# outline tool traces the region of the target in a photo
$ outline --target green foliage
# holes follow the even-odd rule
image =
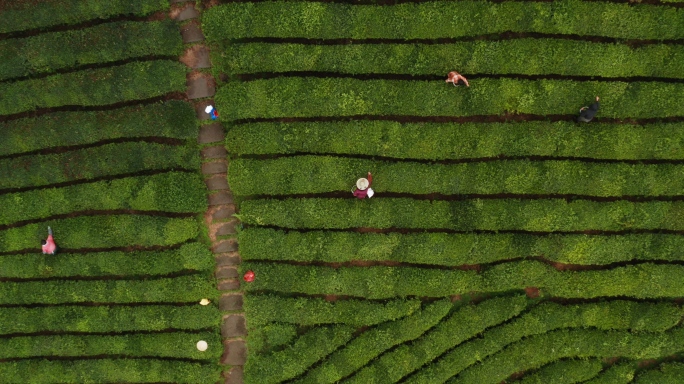
[[[674,39],[684,37],[684,32],[680,27],[684,22],[684,15],[675,8],[607,2],[596,2],[572,0],[549,2],[530,2],[446,1],[401,3],[392,6],[310,2],[237,2],[220,5],[207,10],[202,17],[202,29],[210,41],[219,41],[252,37],[293,37],[326,39],[343,38],[366,39],[377,38],[400,39],[423,39],[450,38],[511,32],[532,32],[552,34],[571,34],[585,36],[600,36],[629,39]]]
[[[0,33],[5,33],[45,28],[53,26],[76,24],[95,19],[105,19],[120,15],[130,15],[143,16],[157,11],[170,9],[168,0],[138,0],[133,2],[126,0],[110,0],[106,1],[96,0],[51,0],[38,2],[30,1],[14,1],[2,3],[0,10],[4,17],[0,21]]]
[[[246,82],[231,82],[217,91],[215,101],[221,113],[233,119],[338,116],[374,115],[449,116],[501,115],[507,113],[546,115],[577,115],[580,107],[588,105],[595,95],[600,95],[603,102],[597,116],[615,118],[652,118],[684,115],[684,106],[677,101],[684,99],[684,83],[597,81],[549,80],[494,79],[486,78],[470,80],[471,87],[456,88],[442,81],[366,80],[342,78],[286,77],[277,80],[263,79]]]
[[[182,245],[179,249],[160,251],[136,251],[128,252],[118,251],[83,253],[60,253],[58,257],[36,253],[17,255],[9,255],[0,257],[0,278],[37,278],[87,276],[127,276],[144,275],[148,276],[165,275],[180,271],[195,270],[209,271],[215,269],[215,259],[206,245],[195,242]]]
[[[278,263],[242,263],[241,271],[253,270],[258,278],[243,289],[250,291],[269,290],[276,292],[347,295],[372,299],[382,299],[411,296],[441,297],[466,294],[470,292],[493,293],[537,287],[551,297],[576,298],[618,297],[624,296],[638,298],[672,298],[684,296],[684,266],[655,264],[648,263],[618,267],[612,269],[580,271],[560,271],[547,264],[535,261],[519,261],[497,264],[481,271],[408,267],[343,267],[337,268],[313,266],[296,266]]]
[[[124,335],[59,335],[37,336],[22,336],[6,338],[0,338],[0,357],[4,359],[58,356],[62,357],[74,356],[123,355],[141,357],[164,357],[181,358],[197,360],[214,360],[219,358],[223,352],[223,346],[220,335],[216,332],[209,332],[205,331],[200,333],[188,333],[182,332]],[[194,345],[200,340],[206,340],[209,348],[204,352],[200,352]]]
[[[264,353],[272,351],[273,349],[289,343],[297,337],[297,326],[292,324],[280,323],[269,323],[259,327],[255,327],[252,325],[247,338],[250,353]],[[251,318],[248,322],[252,323]]]
[[[366,384],[395,383],[407,375],[423,366],[455,346],[477,335],[489,327],[494,326],[520,314],[527,306],[526,296],[518,296],[508,296],[491,299],[477,305],[468,305],[454,312],[446,319],[420,337],[408,344],[403,344],[384,354],[363,368],[345,382],[349,384],[353,383]]]
[[[618,363],[620,364],[615,364],[607,368],[594,378],[585,382],[585,384],[626,384],[631,383],[634,377],[634,373],[636,368],[634,364],[626,363]]]
[[[127,174],[147,170],[180,168],[185,169],[198,169],[200,164],[199,153],[196,146],[192,145],[177,146],[146,142],[124,142],[73,150],[61,153],[25,156],[12,158],[0,159],[0,174],[4,175],[0,183],[0,189],[42,186],[76,180],[89,179],[120,174]]]
[[[182,51],[182,41],[178,29],[178,24],[170,19],[162,21],[146,22],[116,22],[98,25],[89,28],[42,34],[22,39],[8,39],[0,42],[0,80],[34,75],[84,65],[103,63],[147,56],[179,56]]]
[[[0,100],[0,115],[15,114],[41,108],[68,106],[101,106],[125,101],[147,99],[173,92],[180,92],[186,89],[186,67],[179,62],[167,60],[157,60],[155,61],[135,62],[107,68],[85,70],[72,73],[53,75],[49,77],[11,82],[0,83],[0,92],[3,96]]]
[[[662,332],[675,326],[681,318],[682,310],[673,304],[636,302],[618,300],[596,303],[565,306],[549,302],[542,303],[525,314],[508,323],[485,332],[481,338],[472,340],[458,346],[423,368],[403,382],[413,384],[427,384],[442,383],[466,369],[494,354],[511,344],[524,340],[529,340],[532,335],[542,335],[542,340],[563,342],[546,333],[555,330],[565,328],[593,327],[598,330],[578,329],[578,340],[585,340],[583,332],[596,332],[594,341],[599,344],[604,342],[602,335],[610,334],[597,332],[611,330],[631,330],[633,333],[622,333],[622,335],[641,335],[640,340],[657,343],[665,338],[665,334],[657,335],[650,332]],[[617,352],[618,345],[624,345],[619,342],[611,343],[606,341],[603,348]],[[648,353],[648,351],[633,351],[637,353]],[[681,328],[677,328],[677,332],[681,335]],[[531,353],[538,351],[533,349]]]
[[[661,123],[644,125],[592,123],[586,126],[564,121],[556,122],[532,121],[512,123],[403,123],[381,120],[358,120],[352,121],[318,122],[296,122],[278,123],[268,122],[250,123],[231,126],[226,135],[226,144],[229,152],[236,155],[309,153],[314,154],[358,154],[407,159],[441,160],[450,159],[476,159],[501,156],[535,156],[630,160],[647,159],[684,159],[684,123]]]
[[[244,373],[246,382],[269,384],[281,382],[295,377],[301,374],[309,367],[332,352],[339,347],[349,341],[352,337],[353,328],[346,326],[317,327],[298,338],[294,343],[283,350],[267,354],[259,354],[249,353],[248,358],[248,363],[245,367]]]
[[[34,224],[11,228],[0,231],[0,252],[16,252],[29,249],[40,252],[40,241],[47,237],[47,226],[51,226],[54,232],[56,244],[60,247],[66,249],[126,247],[138,245],[139,246],[172,245],[182,243],[195,238],[199,235],[199,222],[194,218],[171,218],[159,216],[139,215],[112,215],[108,216],[83,216],[65,219],[56,219]]]
[[[551,363],[543,367],[538,371],[523,377],[523,379],[516,382],[520,384],[547,384],[552,382],[558,384],[571,384],[583,382],[596,376],[603,368],[602,363],[596,359],[576,360],[570,359]]]
[[[0,156],[17,154],[61,146],[69,146],[90,144],[105,140],[124,138],[147,137],[151,136],[169,138],[188,139],[197,137],[198,131],[194,109],[190,104],[182,101],[173,100],[147,105],[139,105],[112,110],[81,112],[60,112],[48,114],[33,118],[25,118],[0,122],[0,131],[3,139],[0,143]]]
[[[151,359],[122,359],[103,358],[88,360],[56,360],[34,359],[4,362],[0,362],[0,376],[5,384],[24,384],[28,383],[45,384],[70,382],[75,383],[102,383],[125,382],[145,383],[160,382],[187,383],[198,383],[215,382],[219,380],[222,368],[214,363],[202,363],[173,360]]]
[[[429,164],[409,162],[393,162],[326,156],[296,156],[265,160],[247,159],[232,159],[229,174],[232,191],[238,195],[285,195],[350,191],[355,180],[370,170],[373,174],[373,190],[378,193],[389,192],[393,193],[462,195],[473,194],[493,195],[500,194],[552,194],[608,197],[637,196],[676,196],[684,189],[684,166],[675,164],[592,163],[566,160],[556,161],[509,160],[452,164]]]
[[[464,74],[517,74],[530,75],[553,74],[581,76],[624,77],[635,76],[681,78],[684,67],[684,48],[675,45],[653,44],[634,49],[624,44],[612,44],[547,38],[525,38],[511,40],[493,41],[489,40],[460,42],[449,44],[355,44],[331,45],[264,43],[227,44],[225,49],[215,51],[212,61],[220,64],[212,70],[231,74],[300,71],[314,71],[354,74],[383,73],[421,75],[445,75],[454,67]]]
[[[352,325],[357,327],[377,324],[388,321],[392,321],[413,314],[420,306],[420,301],[416,299],[400,299],[378,302],[351,299],[331,302],[318,298],[307,297],[289,298],[272,295],[260,295],[247,292],[244,297],[244,306],[250,329],[275,321],[306,326],[334,323]]]
[[[301,379],[293,382],[298,384],[309,383],[335,383],[369,363],[373,359],[393,347],[414,339],[435,326],[452,308],[452,304],[449,299],[444,299],[428,305],[422,309],[404,318],[390,322],[381,324],[374,328],[366,331],[341,348],[334,352],[320,365],[308,371]]]
[[[102,303],[161,303],[184,302],[198,302],[203,298],[209,297],[213,298],[217,296],[215,282],[205,273],[172,278],[117,280],[60,280],[17,282],[0,282],[0,304],[11,305],[83,303],[91,302]]]
[[[216,305],[201,306],[197,303],[196,305],[180,306],[175,305],[111,306],[67,306],[5,307],[0,308],[0,335],[37,333],[42,332],[83,332],[94,333],[117,332],[179,330],[204,330],[218,327],[220,320],[220,313]]]
[[[679,362],[662,363],[657,369],[648,370],[638,375],[637,376],[634,381],[635,384],[676,384],[681,383],[684,379],[684,364]]]
[[[170,172],[149,176],[131,177],[76,185],[58,188],[50,188],[0,195],[0,206],[6,207],[0,214],[0,224],[9,224],[20,221],[45,218],[77,211],[129,209],[144,211],[183,212],[204,212],[207,206],[206,199],[206,189],[201,175],[192,173]]]
[[[681,351],[681,347],[684,342],[684,328],[681,327],[658,335],[648,334],[636,334],[624,331],[613,331],[609,332],[585,329],[559,330],[540,335],[534,335],[511,346],[499,353],[485,359],[479,364],[465,370],[452,380],[448,384],[465,383],[498,382],[521,370],[533,369],[558,359],[570,357],[598,357],[603,358],[619,356],[635,359],[650,359],[663,357]]]
[[[338,229],[366,227],[371,228],[386,228],[447,229],[463,231],[480,230],[519,230],[541,232],[598,230],[611,231],[642,229],[655,229],[678,230],[684,229],[684,201],[661,201],[631,202],[623,200],[611,202],[598,202],[586,200],[538,199],[469,199],[449,201],[441,200],[436,201],[401,198],[379,198],[363,200],[354,199],[350,194],[350,198],[316,198],[276,200],[272,199],[249,200],[242,203],[241,218],[244,223],[255,225],[270,225],[287,228]]]
[[[684,256],[679,250],[684,248],[684,237],[673,234],[637,234],[615,235],[553,234],[544,236],[514,233],[481,234],[473,233],[456,234],[442,233],[388,233],[384,234],[370,233],[315,231],[300,232],[251,227],[243,230],[238,235],[242,260],[257,260],[313,262],[389,261],[431,265],[456,266],[471,264],[485,264],[526,257],[543,257],[551,261],[569,264],[600,265],[633,260],[658,260],[683,261]]]

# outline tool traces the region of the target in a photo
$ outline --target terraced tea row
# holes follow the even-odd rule
[[[561,271],[544,263],[526,260],[503,263],[484,268],[480,271],[408,267],[353,267],[301,266],[278,263],[248,262],[241,264],[241,272],[251,270],[260,278],[244,288],[249,292],[265,292],[294,293],[310,295],[341,295],[372,299],[384,299],[411,296],[435,298],[467,294],[471,292],[490,293],[521,291],[529,287],[536,287],[550,297],[586,299],[608,297],[630,297],[642,299],[671,299],[684,295],[684,265],[664,265],[647,263],[606,269],[579,271]]]
[[[361,80],[346,78],[334,78],[290,77],[276,80],[266,79],[244,82],[232,82],[219,89],[216,96],[217,108],[232,120],[294,118],[339,117],[365,115],[400,116],[460,116],[501,115],[508,113],[543,115],[576,115],[580,106],[587,105],[598,93],[605,101],[601,108],[600,117],[619,118],[658,118],[674,116],[684,116],[684,107],[677,101],[684,98],[684,84],[675,83],[598,81],[493,79],[482,78],[470,81],[473,91],[445,86],[444,81]]]
[[[223,64],[212,69],[217,74],[224,72],[230,74],[274,73],[308,71],[347,74],[399,74],[445,76],[453,67],[466,74],[507,74],[540,75],[558,74],[568,76],[627,77],[682,78],[684,47],[677,45],[655,44],[634,49],[626,45],[547,38],[524,38],[515,40],[462,42],[446,44],[345,44],[335,45],[268,43],[227,44],[225,48],[213,53],[215,61]]]
[[[0,41],[0,80],[4,80],[53,72],[80,66],[113,62],[150,56],[165,57],[178,57],[182,51],[182,43],[177,24],[171,20],[167,19],[163,21],[147,22],[115,22],[82,29],[42,34],[22,39],[9,39]],[[146,36],[145,40],[139,37]]]
[[[259,260],[327,263],[348,263],[356,261],[377,262],[392,262],[446,266],[459,266],[491,263],[533,257],[539,257],[552,262],[585,265],[600,265],[641,260],[646,261],[684,261],[684,256],[679,250],[684,247],[684,236],[663,233],[612,235],[561,234],[540,235],[520,233],[499,233],[491,234],[465,233],[461,234],[441,233],[361,233],[342,231],[285,231],[255,227],[249,227],[239,233],[242,260]]]
[[[647,160],[684,160],[684,123],[645,124],[641,125],[593,123],[588,127],[565,121],[552,122],[530,121],[511,123],[405,123],[394,121],[372,120],[351,121],[285,122],[264,122],[233,125],[226,135],[226,145],[230,153],[240,156],[246,155],[310,153],[315,154],[346,154],[389,157],[399,159],[440,160],[480,159],[499,157],[558,157],[588,159]]]
[[[235,39],[273,37],[282,38],[335,39],[427,39],[469,37],[507,32],[514,32],[593,36],[627,39],[679,39],[684,37],[684,31],[680,27],[684,22],[684,16],[675,7],[640,5],[633,6],[625,3],[563,0],[551,2],[530,2],[446,1],[402,3],[391,6],[308,2],[239,2],[220,5],[207,10],[203,16],[202,27],[209,40],[222,41]],[[276,19],[280,21],[276,25],[271,21]]]
[[[373,189],[378,193],[390,193],[460,195],[493,195],[504,194],[527,195],[577,195],[585,197],[609,197],[622,198],[626,196],[670,197],[680,195],[684,189],[684,166],[672,164],[589,163],[577,161],[544,161],[512,160],[454,164],[450,165],[379,161],[326,156],[297,156],[268,160],[237,159],[231,162],[229,173],[231,188],[237,195],[287,195],[341,192],[350,191],[350,181],[370,170],[377,175],[374,179]]]

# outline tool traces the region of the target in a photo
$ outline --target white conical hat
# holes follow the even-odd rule
[[[206,341],[201,340],[197,342],[197,349],[200,351],[206,351],[208,347],[208,345]]]
[[[210,302],[211,301],[205,298],[203,298],[200,302],[200,304],[204,306],[204,305],[208,305]]]
[[[369,181],[365,178],[361,178],[357,180],[356,185],[358,189],[363,190],[367,189],[369,185]]]
[[[206,114],[207,113],[211,113],[214,108],[212,105],[208,105],[205,109]]]

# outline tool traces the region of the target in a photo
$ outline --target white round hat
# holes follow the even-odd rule
[[[356,185],[358,189],[363,190],[367,189],[369,186],[369,181],[365,178],[361,178],[357,180]]]
[[[208,347],[207,341],[201,340],[197,342],[197,349],[200,351],[206,351]]]
[[[205,109],[206,114],[207,113],[211,113],[214,108],[212,105],[208,105]]]
[[[204,306],[209,304],[210,302],[211,301],[205,298],[203,298],[200,302],[200,304]]]

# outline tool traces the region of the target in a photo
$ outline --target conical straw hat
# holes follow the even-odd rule
[[[358,189],[363,190],[367,189],[369,185],[369,183],[367,179],[365,178],[361,178],[357,180],[356,185]]]
[[[206,351],[208,347],[207,341],[201,340],[197,342],[197,349],[200,351]]]

